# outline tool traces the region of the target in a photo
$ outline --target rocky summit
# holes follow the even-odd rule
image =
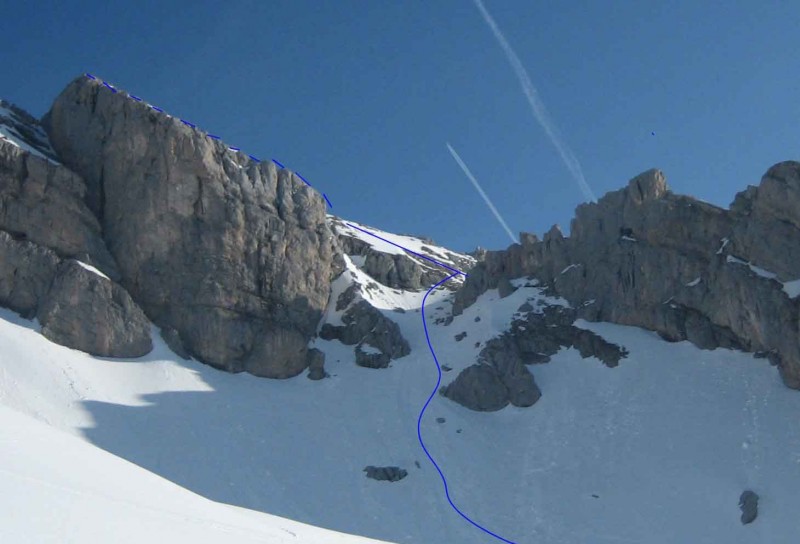
[[[453,312],[458,315],[488,289],[500,287],[510,279],[529,275],[540,280],[549,292],[567,300],[580,318],[636,326],[655,331],[668,341],[687,340],[704,349],[726,347],[765,354],[778,368],[786,386],[800,390],[800,187],[800,162],[788,161],[771,166],[757,187],[753,185],[737,195],[729,210],[669,191],[663,172],[652,169],[631,179],[625,188],[605,195],[598,202],[579,205],[568,238],[555,226],[540,241],[536,235],[522,233],[521,242],[501,251],[491,251],[477,264],[456,296]]]

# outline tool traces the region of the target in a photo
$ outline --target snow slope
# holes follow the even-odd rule
[[[619,325],[579,323],[629,350],[630,356],[613,369],[565,348],[550,363],[531,367],[544,396],[530,409],[509,407],[496,413],[473,413],[437,395],[426,413],[421,429],[427,446],[446,474],[454,501],[474,520],[516,543],[766,543],[796,543],[800,527],[795,505],[800,493],[800,394],[783,386],[774,367],[749,355],[728,350],[702,351],[687,343],[666,343],[653,333]],[[437,372],[423,335],[421,312],[391,313],[411,345],[412,354],[379,371],[355,366],[351,346],[318,340],[315,346],[325,351],[329,378],[315,383],[303,377],[280,381],[223,373],[198,363],[177,360],[154,334],[155,351],[138,360],[105,360],[52,344],[37,333],[38,325],[0,310],[0,403],[51,424],[209,499],[261,511],[339,531],[404,543],[484,544],[492,539],[463,521],[446,502],[440,480],[417,443],[416,418],[436,382]],[[449,314],[451,293],[441,290],[425,312],[439,361],[455,369],[444,373],[444,384],[474,360],[483,342],[506,329],[516,309],[527,299],[545,301],[533,282],[518,281],[519,290],[503,299],[491,289],[447,327],[434,321]],[[759,518],[751,525],[741,526],[737,501],[745,487],[761,495]],[[368,480],[362,470],[367,465],[395,465],[410,471],[406,479],[393,483]],[[464,330],[468,337],[457,343],[453,337]]]
[[[216,544],[223,542],[278,544],[366,544],[378,541],[331,532],[277,517],[212,502],[85,442],[8,408],[0,407],[0,510],[0,541],[7,543],[119,543],[164,542],[200,544]]]

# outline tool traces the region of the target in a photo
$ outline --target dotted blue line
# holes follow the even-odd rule
[[[119,92],[116,88],[107,82],[103,81],[91,74],[85,73],[84,75],[88,78],[99,82],[114,93]],[[183,124],[197,130],[197,125],[183,119],[179,119]],[[152,109],[164,114],[164,110],[151,104],[146,104]],[[130,98],[138,102],[144,102],[141,98],[131,94],[127,94]],[[329,207],[333,207],[331,202],[325,193],[321,193]],[[285,169],[285,166],[273,158],[271,162],[273,162],[282,169]],[[207,134],[207,137],[216,140],[221,140],[220,136],[209,134]],[[249,158],[258,163],[263,161],[252,155],[248,154]],[[240,152],[242,148],[236,147],[228,147],[229,150],[235,152]],[[306,185],[311,186],[311,184],[301,176],[295,172]]]

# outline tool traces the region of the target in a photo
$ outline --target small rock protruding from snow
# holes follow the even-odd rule
[[[409,474],[406,470],[399,467],[393,466],[378,467],[374,466],[368,466],[363,469],[367,477],[375,480],[382,481],[396,482],[404,478]]]
[[[758,512],[758,504],[759,496],[751,490],[745,490],[741,495],[739,501],[739,506],[742,512],[740,520],[742,524],[748,524],[752,522],[756,519]]]

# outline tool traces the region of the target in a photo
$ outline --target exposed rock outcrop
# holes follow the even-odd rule
[[[325,200],[288,170],[278,170],[274,163],[258,163],[179,121],[83,76],[72,82],[58,97],[43,123],[61,160],[84,178],[87,187],[86,200],[102,225],[104,238],[119,267],[122,284],[156,324],[177,330],[187,350],[201,361],[229,371],[247,371],[260,376],[284,378],[299,374],[315,357],[307,349],[329,297],[331,280],[343,267],[325,219]]]
[[[578,206],[569,239],[551,229],[540,243],[534,236],[526,236],[506,250],[490,252],[472,269],[462,289],[457,293],[453,311],[458,314],[487,289],[499,287],[505,279],[534,275],[554,294],[564,297],[578,310],[578,317],[638,326],[659,332],[666,340],[689,340],[702,348],[735,347],[746,350],[772,352],[787,386],[800,389],[800,300],[789,287],[800,278],[800,162],[786,162],[775,165],[765,174],[759,187],[751,187],[739,194],[729,210],[669,192],[662,172],[653,169],[632,179],[626,188],[606,195],[597,202]]]
[[[523,318],[513,321],[510,331],[488,341],[478,356],[478,364],[467,368],[452,382],[440,390],[441,394],[468,408],[479,411],[492,411],[501,409],[510,403],[515,406],[524,407],[532,406],[541,396],[541,392],[526,365],[546,362],[563,347],[576,347],[583,357],[596,357],[608,366],[613,367],[628,354],[625,349],[610,343],[594,333],[574,326],[576,312],[570,308],[558,306],[546,306],[537,312],[531,304],[525,303],[531,309]]]
[[[119,279],[117,268],[102,239],[100,224],[84,202],[86,186],[80,177],[59,164],[33,154],[8,142],[0,141],[0,229],[12,233],[16,238],[25,239],[50,249],[63,258],[75,258],[94,266],[113,279]]]
[[[40,302],[48,292],[52,283],[61,260],[52,250],[20,238],[16,239],[6,232],[0,230],[0,304],[18,313],[23,317],[29,319],[35,317]]]
[[[96,355],[114,357],[139,357],[152,350],[149,322],[122,287],[107,278],[87,269],[76,261],[62,259],[52,250],[26,240],[16,240],[7,233],[0,230],[0,305],[10,308],[27,318],[37,317],[42,326],[42,334],[54,342]]]
[[[328,377],[328,375],[324,368],[325,357],[323,352],[315,348],[309,349],[310,361],[307,377],[312,380],[320,380]]]
[[[47,294],[42,298],[37,311],[37,317],[42,326],[42,334],[51,341],[95,355],[113,357],[141,357],[152,350],[150,324],[145,315],[121,286],[85,268],[72,259],[60,264]]]
[[[384,481],[395,482],[401,480],[407,476],[408,472],[404,469],[394,466],[379,467],[373,466],[368,466],[363,469],[368,478],[374,479],[380,481]]]
[[[371,368],[385,368],[391,359],[396,359],[410,354],[410,347],[407,341],[402,335],[399,326],[365,300],[361,300],[349,307],[342,317],[342,325],[324,324],[320,331],[320,337],[326,340],[337,339],[347,345],[357,345],[355,352],[357,364]]]

